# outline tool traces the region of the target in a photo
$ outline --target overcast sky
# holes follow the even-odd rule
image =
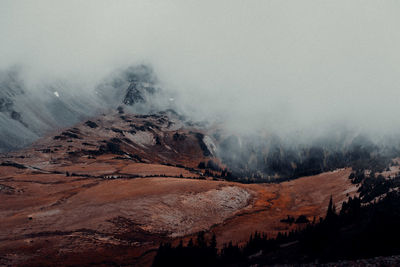
[[[52,78],[73,79],[86,83],[89,91],[93,85],[115,69],[133,64],[148,63],[152,65],[164,86],[179,93],[178,101],[200,117],[211,117],[218,113],[233,127],[266,128],[289,132],[310,129],[315,130],[325,125],[337,125],[343,123],[362,129],[379,131],[400,128],[400,1],[394,1],[231,1],[99,1],[29,1],[1,0],[0,5],[0,68],[5,69],[14,64],[22,65],[26,70],[26,80],[30,83]]]

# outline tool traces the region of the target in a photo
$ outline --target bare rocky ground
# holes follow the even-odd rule
[[[0,163],[0,265],[9,266],[126,265],[149,266],[160,242],[187,240],[201,230],[206,231],[208,236],[215,232],[219,247],[228,241],[243,243],[255,231],[265,232],[270,235],[301,226],[282,223],[280,219],[290,216],[306,215],[310,219],[324,215],[331,194],[338,207],[349,195],[354,195],[357,189],[348,178],[350,170],[345,169],[277,184],[243,184],[228,182],[207,177],[197,168],[198,162],[206,160],[204,143],[199,145],[199,132],[194,129],[179,128],[179,123],[160,115],[147,117],[122,115],[115,113],[61,131],[38,142],[31,147],[22,151],[1,155]]]

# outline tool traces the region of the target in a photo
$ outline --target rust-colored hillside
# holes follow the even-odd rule
[[[242,184],[225,181],[205,175],[204,170],[197,169],[198,163],[214,157],[211,145],[204,142],[204,133],[194,128],[186,128],[169,114],[161,114],[146,116],[114,113],[98,117],[69,129],[65,129],[36,143],[28,149],[3,155],[0,162],[0,264],[25,266],[108,265],[150,265],[160,242],[186,240],[199,231],[206,231],[208,236],[215,232],[219,246],[230,241],[243,243],[253,231],[261,231],[273,235],[280,231],[288,230],[302,225],[290,225],[279,221],[286,217],[304,215],[311,220],[324,214],[331,194],[337,204],[356,192],[356,188],[348,178],[350,169],[343,169],[278,184]]]

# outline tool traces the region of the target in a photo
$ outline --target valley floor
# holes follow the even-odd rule
[[[108,265],[112,264],[146,266],[151,265],[152,259],[159,244],[166,241],[179,242],[182,238],[185,242],[199,231],[204,230],[208,236],[215,232],[219,247],[230,241],[237,243],[244,242],[254,230],[273,235],[280,231],[288,230],[302,225],[289,225],[279,221],[289,215],[295,217],[305,215],[310,221],[324,215],[331,195],[339,208],[342,201],[355,194],[358,188],[349,181],[350,169],[343,169],[278,184],[242,184],[222,181],[202,180],[183,168],[156,164],[132,163],[100,156],[93,165],[87,163],[80,166],[64,166],[63,173],[55,173],[50,167],[32,168],[20,168],[13,166],[0,166],[0,265],[36,266],[85,264]],[[112,179],[99,178],[98,175],[108,172],[111,178],[115,168],[132,177],[145,174],[146,178],[120,178]],[[64,170],[75,174],[66,177]],[[77,175],[84,170],[85,176]],[[153,177],[162,174],[167,177]]]

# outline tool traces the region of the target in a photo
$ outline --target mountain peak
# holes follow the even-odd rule
[[[148,82],[144,82],[136,80],[131,80],[128,88],[126,92],[125,96],[123,100],[123,103],[127,105],[133,105],[137,103],[145,103],[146,101],[146,96],[154,94],[156,90],[153,84]]]

